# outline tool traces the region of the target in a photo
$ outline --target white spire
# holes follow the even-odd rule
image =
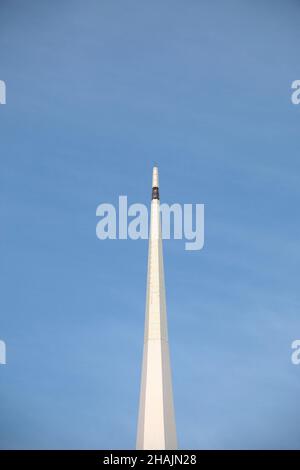
[[[153,169],[151,213],[149,246],[146,309],[144,346],[143,357],[141,386],[137,436],[137,449],[177,449],[177,444],[171,375],[168,338],[165,293],[163,260],[158,187],[158,169],[156,165]]]

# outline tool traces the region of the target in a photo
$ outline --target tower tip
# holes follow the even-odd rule
[[[157,164],[155,164],[153,168],[152,183],[152,188],[157,187],[159,187],[158,169],[158,168]]]

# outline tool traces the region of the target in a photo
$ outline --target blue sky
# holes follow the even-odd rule
[[[0,107],[0,218],[0,282],[0,336],[7,344],[7,366],[0,366],[0,448],[134,448],[135,442],[143,336],[147,257],[147,241],[101,241],[96,238],[96,207],[103,202],[117,203],[119,194],[127,194],[129,202],[150,203],[152,162],[159,163],[162,202],[205,203],[205,247],[199,252],[184,251],[184,241],[166,241],[164,247],[169,327],[178,436],[180,448],[300,448],[300,366],[291,365],[291,342],[300,337],[299,264],[299,227],[299,142],[300,106],[291,105],[291,82],[300,78],[300,64],[298,58],[300,3],[295,0],[223,0],[83,1],[0,1],[0,79],[7,82],[7,104]]]

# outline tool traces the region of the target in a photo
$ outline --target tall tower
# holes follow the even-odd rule
[[[136,449],[157,450],[155,449],[177,449],[177,444],[175,418],[173,400],[171,372],[168,339],[163,260],[160,214],[158,169],[155,165],[153,172],[150,231],[149,244],[145,327],[141,385]]]

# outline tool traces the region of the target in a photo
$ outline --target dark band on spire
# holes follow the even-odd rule
[[[159,188],[157,187],[153,187],[152,190],[152,200],[154,199],[158,199],[159,201]]]

